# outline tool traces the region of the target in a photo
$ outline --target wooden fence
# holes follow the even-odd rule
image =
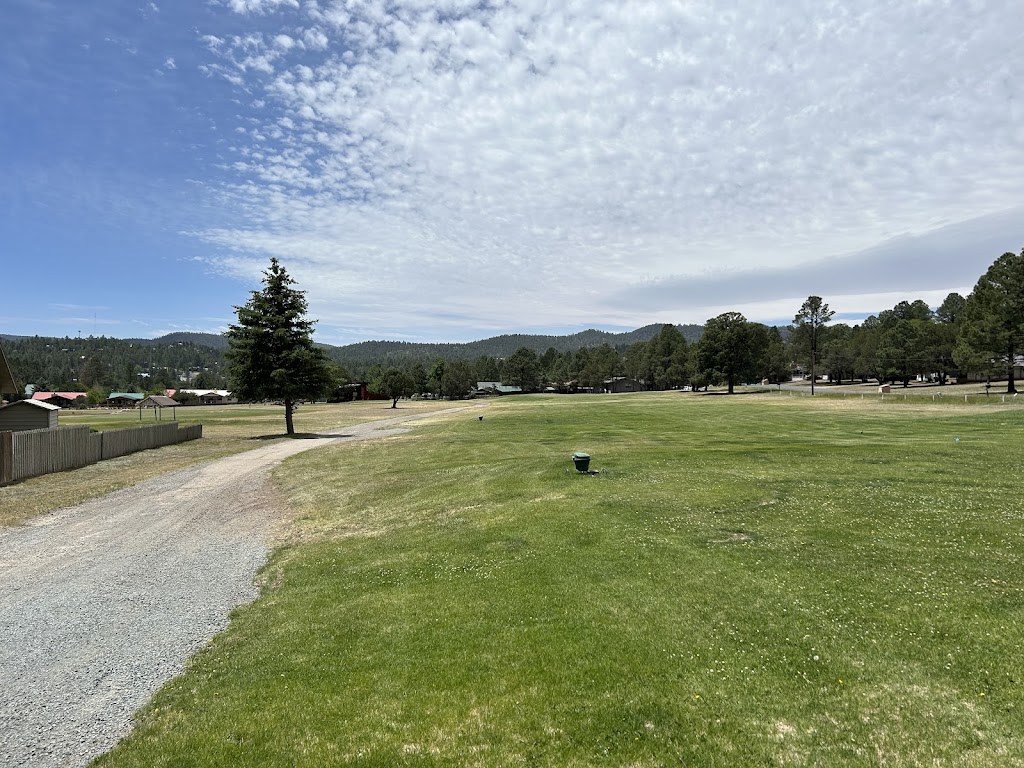
[[[139,451],[202,438],[202,424],[180,426],[175,423],[166,423],[93,433],[87,425],[18,432],[0,432],[0,486],[27,478],[76,468]]]

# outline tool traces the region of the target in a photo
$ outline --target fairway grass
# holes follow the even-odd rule
[[[823,766],[1024,766],[1024,599],[1020,458],[1024,440],[1024,413],[1016,409],[871,404],[762,396],[714,397],[673,394],[503,400],[485,414],[441,417],[403,437],[313,451],[287,460],[275,478],[294,508],[289,541],[264,569],[262,598],[235,612],[231,625],[140,713],[136,732],[97,763],[102,766],[664,766],[818,765]],[[575,450],[590,452],[595,476],[567,472]]]
[[[69,471],[32,478],[0,488],[0,527],[16,524],[48,511],[77,504],[171,471],[266,445],[268,440],[286,439],[283,407],[271,405],[182,406],[176,409],[177,421],[182,424],[203,423],[203,439],[140,452]],[[336,404],[304,404],[295,413],[296,433],[326,431],[368,421],[386,419],[392,416],[450,408],[453,404],[439,401],[404,401],[399,409],[390,409],[390,402],[370,401]],[[138,411],[90,409],[79,411],[60,411],[60,426],[84,425],[100,431],[154,424],[154,411],[146,410],[140,419]],[[166,412],[163,421],[170,421],[171,413]]]

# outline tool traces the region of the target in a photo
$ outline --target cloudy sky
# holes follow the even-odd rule
[[[654,322],[698,323],[727,310],[764,322],[787,322],[810,293],[851,321],[918,297],[936,307],[950,290],[966,294],[996,256],[1024,248],[1024,9],[1018,0],[182,0],[140,1],[2,0],[0,26],[8,32],[0,53],[0,332],[18,334],[152,336],[175,330],[222,331],[275,255],[306,291],[320,340],[336,344],[374,338],[458,342],[508,332],[569,332],[591,327],[625,330]]]

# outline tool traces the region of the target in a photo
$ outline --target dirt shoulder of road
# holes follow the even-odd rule
[[[235,406],[182,409],[182,423],[204,423],[203,439],[140,452],[69,471],[32,478],[0,488],[0,530],[61,508],[74,506],[168,473],[220,458],[265,447],[268,442],[302,440],[312,434],[334,431],[370,421],[385,421],[396,417],[444,412],[461,406],[450,402],[426,401],[402,401],[397,409],[390,408],[388,402],[377,401],[301,407],[296,415],[296,428],[300,435],[292,439],[282,433],[284,422],[282,408]],[[62,413],[62,424],[89,423],[101,418],[100,429],[138,425],[134,413],[110,414],[106,412]],[[102,422],[123,418],[123,424],[109,425]]]

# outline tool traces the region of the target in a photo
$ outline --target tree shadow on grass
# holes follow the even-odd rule
[[[762,389],[759,390],[749,391],[738,391],[731,393],[720,391],[713,391],[698,393],[693,393],[703,397],[732,396],[730,397],[763,394],[770,390]]]
[[[303,433],[297,433],[290,435],[280,433],[274,434],[255,436],[248,438],[249,440],[260,441],[267,441],[280,439],[284,438],[289,439],[334,439],[347,437],[351,437],[352,435],[337,433],[339,434]]]

